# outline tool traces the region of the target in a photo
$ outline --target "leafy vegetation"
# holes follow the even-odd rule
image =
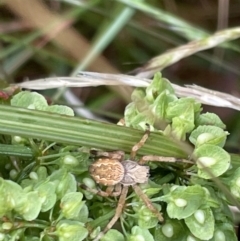
[[[151,169],[149,184],[140,185],[159,211],[164,214],[165,222],[161,224],[132,191],[128,195],[127,204],[117,226],[104,236],[102,240],[164,240],[221,240],[237,240],[233,227],[234,220],[227,205],[236,205],[239,209],[240,187],[239,155],[230,152],[239,153],[239,113],[226,109],[209,109],[191,98],[178,98],[167,80],[157,74],[150,86],[133,90],[128,86],[43,90],[36,92],[21,91],[14,85],[27,78],[32,79],[46,78],[50,76],[76,76],[82,69],[105,73],[133,73],[140,77],[152,78],[153,74],[160,70],[172,83],[185,84],[195,84],[239,96],[239,42],[240,30],[238,26],[240,5],[238,1],[182,1],[90,0],[86,1],[76,0],[5,0],[0,3],[1,18],[0,31],[0,161],[0,221],[0,240],[92,240],[114,214],[118,198],[102,198],[78,187],[82,183],[91,188],[98,187],[89,176],[88,167],[94,160],[88,151],[92,148],[107,150],[123,150],[127,157],[133,145],[139,141],[145,130],[145,122],[151,125],[151,136],[138,153],[140,157],[144,155],[157,155],[190,160],[194,163],[164,163],[148,162]],[[127,128],[113,124],[123,117],[124,109]],[[239,99],[232,104],[239,111]],[[216,97],[217,105],[221,106],[223,100]],[[188,95],[196,90],[190,89]],[[49,79],[42,79],[46,84]]]
[[[240,199],[239,168],[233,169],[231,165],[231,156],[223,149],[228,133],[224,129],[224,125],[216,115],[209,113],[201,114],[201,105],[191,98],[177,98],[168,80],[157,74],[148,88],[137,88],[132,95],[132,102],[126,107],[125,114],[126,126],[144,130],[147,122],[151,129],[158,136],[164,136],[181,146],[183,142],[191,142],[193,146],[188,154],[188,158],[191,162],[183,163],[181,158],[171,162],[149,162],[151,169],[151,174],[149,182],[141,185],[142,190],[147,194],[157,209],[163,213],[165,223],[159,223],[157,218],[142,202],[134,192],[128,193],[127,204],[120,220],[121,228],[112,229],[100,240],[127,240],[131,241],[146,240],[192,240],[224,240],[237,240],[233,225],[233,218],[228,205],[235,205]],[[114,214],[117,198],[104,198],[80,188],[81,184],[85,184],[89,188],[95,189],[96,185],[87,170],[94,158],[90,155],[90,143],[86,146],[71,146],[58,142],[47,141],[43,139],[29,138],[22,136],[13,135],[3,137],[10,141],[13,148],[19,146],[31,149],[32,157],[10,156],[2,156],[1,169],[0,199],[1,233],[1,240],[13,240],[25,237],[26,240],[90,240],[96,236]],[[33,113],[37,110],[59,113],[63,115],[72,115],[71,109],[63,106],[49,106],[41,95],[33,92],[23,91],[14,95],[10,100],[10,107],[15,106],[31,109]],[[230,193],[225,193],[215,182],[216,178],[230,189]],[[218,123],[218,127],[210,123]],[[177,154],[172,157],[180,158]],[[20,119],[23,124],[25,119]]]

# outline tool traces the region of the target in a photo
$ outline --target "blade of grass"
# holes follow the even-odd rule
[[[160,48],[159,44],[159,40],[169,44],[170,43],[177,46],[184,45],[185,42],[181,41],[174,36],[170,33],[161,32],[157,32],[147,28],[137,23],[132,21],[129,25],[132,29],[132,35],[145,46],[153,51]],[[195,55],[215,65],[219,68],[219,67],[233,73],[237,75],[240,75],[240,71],[231,63],[225,59],[223,60],[219,60],[217,56],[213,56],[210,54],[203,52],[196,52]],[[153,40],[149,46],[149,41],[145,41],[149,38],[149,39],[153,38],[157,40],[155,44],[154,44]],[[137,70],[133,70],[131,74],[137,73]],[[158,45],[158,47],[155,46]],[[145,36],[147,37],[142,37]]]
[[[240,37],[240,27],[235,27],[237,28],[228,29],[220,31],[208,37],[198,40],[192,41],[187,44],[177,47],[166,52],[158,56],[153,58],[144,66],[139,70],[139,74],[136,75],[142,77],[147,77],[152,76],[155,72],[160,71],[165,68],[177,62],[182,59],[192,55],[200,51],[201,51],[218,46],[228,41],[230,41],[236,39]]]
[[[139,10],[151,16],[156,19],[166,23],[170,25],[169,28],[173,31],[189,40],[194,40],[204,38],[209,36],[209,33],[198,26],[196,27],[193,25],[177,17],[176,16],[166,12],[149,4],[140,2],[141,1],[127,0],[116,0],[123,3],[129,6]],[[237,52],[240,52],[240,48],[237,45],[225,43],[220,46],[221,47],[228,48]]]
[[[102,53],[102,52],[116,36],[122,29],[130,20],[132,16],[135,12],[136,11],[132,8],[127,7],[121,8],[117,4],[116,8],[111,10],[114,14],[112,15],[116,16],[110,23],[108,18],[103,23],[98,29],[100,29],[99,33],[95,36],[95,40],[92,46],[87,55],[83,60],[75,69],[72,73],[71,76],[76,76],[81,70],[86,69],[89,65],[96,57]]]
[[[7,106],[0,106],[1,117],[0,120],[0,133],[10,135],[17,135],[30,138],[37,138],[62,143],[71,144],[93,148],[101,148],[105,150],[122,150],[126,152],[130,152],[132,146],[139,141],[143,134],[143,132],[138,130],[121,126],[84,119],[33,110]],[[158,155],[167,156],[186,157],[187,154],[183,147],[170,138],[163,136],[159,133],[151,133],[151,135],[147,142],[139,152],[140,155]]]
[[[202,29],[201,29],[190,24],[186,21],[182,20],[182,19],[175,16],[151,5],[147,3],[138,1],[130,0],[116,0],[119,2],[136,9],[162,22],[169,24],[169,28],[176,32],[180,35],[190,40],[206,37],[208,36],[208,33]]]
[[[95,37],[95,40],[92,46],[86,56],[78,65],[73,71],[70,76],[75,76],[81,71],[87,68],[103,51],[116,36],[121,30],[128,22],[131,18],[135,11],[131,8],[127,7],[121,8],[117,5],[115,9],[112,10],[114,13],[115,18],[110,20],[112,21],[110,23],[108,19],[104,21],[104,23],[99,28],[100,30]],[[66,90],[68,88],[60,88],[56,93],[53,98],[54,101],[57,101],[62,95]]]
[[[28,147],[20,145],[12,145],[0,144],[0,155],[16,156],[21,157],[32,157],[33,155],[33,154],[32,150]]]
[[[15,71],[29,59],[34,55],[39,52],[43,52],[43,46],[50,41],[53,36],[49,37],[48,35],[47,39],[43,40],[37,44],[33,42],[44,34],[44,31],[39,30],[35,30],[28,35],[21,40],[23,41],[19,41],[19,38],[15,38],[7,35],[1,36],[2,39],[8,42],[12,42],[13,43],[9,47],[4,49],[0,55],[0,60],[5,58],[9,56],[8,61],[5,61],[4,65],[4,69],[6,73],[10,75],[13,71]],[[77,9],[73,9],[65,14],[63,18],[70,19],[75,19],[76,17],[84,12],[84,9],[78,8]],[[55,27],[57,30],[56,35],[61,29],[61,28],[59,29],[58,23],[54,22],[47,26],[46,31],[50,29]],[[62,28],[65,28],[64,24],[63,26],[62,24]]]

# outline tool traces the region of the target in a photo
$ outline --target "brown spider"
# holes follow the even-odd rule
[[[93,241],[97,241],[114,225],[121,215],[126,199],[129,187],[131,185],[136,193],[142,200],[145,204],[156,216],[160,222],[163,222],[164,220],[161,214],[153,205],[146,194],[142,191],[138,184],[145,183],[148,181],[149,173],[149,167],[143,165],[148,161],[171,162],[175,162],[179,161],[189,163],[193,163],[187,160],[178,159],[171,157],[154,156],[152,155],[142,157],[139,162],[133,161],[135,158],[138,150],[142,147],[149,137],[150,132],[151,131],[147,130],[139,142],[133,146],[131,152],[130,156],[130,160],[124,160],[125,153],[123,151],[105,152],[97,152],[97,156],[101,156],[89,167],[90,174],[95,181],[100,184],[107,186],[106,191],[102,191],[84,187],[89,191],[102,196],[120,196],[116,210],[115,214],[105,228]]]

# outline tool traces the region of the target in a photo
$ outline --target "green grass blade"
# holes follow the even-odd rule
[[[17,135],[30,138],[37,138],[62,143],[71,144],[93,148],[100,148],[106,150],[122,150],[129,153],[132,146],[140,140],[143,135],[143,132],[138,130],[112,124],[99,122],[90,120],[44,112],[8,106],[0,106],[1,117],[0,120],[0,133],[10,135]],[[142,155],[156,155],[182,157],[186,157],[187,155],[182,146],[159,133],[152,133],[146,144],[140,149],[139,154]]]

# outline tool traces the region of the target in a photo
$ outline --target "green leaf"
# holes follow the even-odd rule
[[[212,209],[214,216],[216,222],[226,223],[230,221],[229,220],[233,221],[233,214],[229,207],[227,202],[223,201],[222,197],[221,199],[220,199],[222,203],[221,202],[221,207],[217,208],[214,208]],[[221,193],[220,196],[222,196]]]
[[[169,104],[166,113],[166,118],[170,121],[172,121],[172,132],[177,139],[184,140],[186,139],[186,133],[188,133],[192,131],[195,125],[194,124],[194,120],[195,114],[196,112],[200,112],[201,108],[201,107],[200,103],[195,102],[195,100],[191,98],[182,98],[177,100],[170,103]]]
[[[83,195],[82,193],[78,192],[70,192],[64,195],[64,196],[61,200],[60,207],[62,211],[63,216],[68,219],[72,219],[77,217],[79,213],[85,202],[82,201]]]
[[[25,220],[30,221],[36,219],[40,212],[42,203],[37,191],[31,191],[33,192],[29,192],[24,195],[23,196],[20,201],[15,208],[14,208],[16,212],[20,214]]]
[[[189,138],[190,142],[194,144],[197,148],[198,147],[204,144],[210,144],[217,145],[221,147],[222,147],[225,145],[226,137],[229,133],[220,128],[215,126],[211,126],[203,125],[204,126],[200,126],[192,132]]]
[[[68,154],[68,155],[63,156],[61,159],[62,164],[66,166],[65,167],[69,166],[71,167],[75,167],[79,165],[79,162],[77,158],[72,155]]]
[[[26,108],[31,109],[41,110],[45,110],[48,105],[46,99],[41,95],[35,92],[23,91],[15,95],[11,100],[11,105],[14,106]]]
[[[226,126],[216,114],[207,112],[208,113],[206,113],[199,115],[197,119],[196,120],[196,124],[197,126],[204,125],[209,125],[218,127],[225,130]]]
[[[125,116],[124,118],[127,123],[131,123],[133,118],[135,118],[140,114],[148,110],[149,112],[149,104],[145,98],[145,90],[142,88],[136,88],[133,92],[131,96],[131,98],[133,102],[128,105],[125,109]],[[127,126],[129,126],[128,124]]]
[[[154,125],[155,117],[149,108],[148,110],[147,110],[143,112],[139,113],[130,119],[126,118],[125,122],[126,120],[127,125],[137,129],[146,130],[146,123],[150,125],[150,127]]]
[[[177,98],[174,94],[170,94],[168,90],[166,90],[159,94],[159,95],[154,102],[150,107],[152,112],[157,120],[164,120],[166,115],[166,110],[168,106],[169,103],[173,101],[177,100]]]
[[[150,197],[156,194],[160,194],[159,193],[162,188],[163,187],[147,187],[149,188],[144,189],[146,188],[141,188],[143,189],[145,194],[149,197]]]
[[[189,121],[193,122],[194,120],[194,115],[195,113],[199,113],[201,110],[201,104],[197,102],[192,98],[188,97],[184,98],[181,98],[169,103],[167,110],[167,117],[170,121],[171,120],[175,117],[189,117]]]
[[[78,175],[82,173],[86,173],[87,170],[88,172],[89,164],[90,164],[89,157],[90,156],[89,153],[83,153],[79,152],[76,156],[71,155],[67,155],[62,158],[61,161],[61,168],[63,168],[67,170],[69,172],[73,174],[77,174]]]
[[[154,239],[152,235],[147,229],[141,228],[137,226],[134,226],[131,230],[131,235],[128,236],[127,240],[130,241],[141,241],[145,240],[150,241],[154,241]]]
[[[37,181],[32,179],[25,179],[21,182],[21,186],[25,191],[26,189],[30,191],[31,190],[33,190],[33,186],[35,185]]]
[[[229,183],[231,193],[239,200],[240,200],[240,167],[236,169],[231,177],[231,179]]]
[[[211,239],[213,237],[214,231],[214,226],[215,222],[213,214],[210,208],[206,208],[202,209],[201,208],[197,210],[192,214],[192,215],[187,218],[185,218],[185,222],[189,229],[193,235],[200,239],[207,240]]]
[[[239,239],[236,236],[236,232],[232,224],[226,223],[222,223],[224,224],[217,224],[215,225],[215,229],[213,238],[208,241],[236,241]]]
[[[74,116],[74,113],[72,109],[66,106],[58,105],[56,105],[48,106],[48,104],[45,98],[41,95],[36,92],[22,91],[15,95],[11,100],[11,105],[30,109],[33,109],[45,111],[57,113],[65,115]]]
[[[1,219],[4,215],[8,214],[6,213],[12,209],[8,207],[6,207],[8,206],[4,204],[6,204],[6,199],[4,195],[3,196],[4,189],[2,180],[0,180],[0,215]]]
[[[177,139],[181,140],[185,140],[186,138],[186,134],[190,132],[194,129],[194,124],[188,118],[182,117],[174,117],[172,120],[172,135]]]
[[[83,225],[81,222],[69,220],[62,220],[57,224],[56,229],[56,233],[58,236],[59,237],[59,241],[80,241],[84,240],[87,236],[88,235],[88,231]]]
[[[208,187],[203,187],[204,191],[205,189],[206,195],[206,205],[215,209],[212,210],[216,210],[216,208],[219,208],[221,204],[222,200],[222,199],[218,197],[213,187],[207,186]]]
[[[155,74],[153,79],[151,83],[146,89],[146,99],[147,99],[149,103],[153,103],[156,98],[157,98],[159,94],[166,90],[170,93],[173,94],[174,94],[174,90],[171,84],[167,79],[161,77],[163,76],[159,72]]]
[[[135,88],[132,93],[131,95],[131,99],[135,104],[136,106],[141,108],[141,104],[144,103],[146,103],[146,100],[144,100],[146,94],[145,93],[145,89],[143,88]]]
[[[144,229],[148,229],[152,228],[156,226],[158,222],[158,218],[154,214],[153,212],[149,210],[149,208],[144,205],[142,205],[139,209],[138,207],[137,216],[137,220],[139,227]],[[153,204],[155,208],[159,211],[161,210],[161,206],[157,204]]]
[[[23,195],[24,195],[23,190],[20,185],[10,180],[4,180],[5,192],[4,194],[7,200],[6,206],[7,206],[14,208],[17,204],[18,206],[18,202]]]
[[[45,212],[49,210],[55,205],[57,198],[57,196],[55,192],[56,188],[56,186],[54,183],[50,182],[45,182],[47,183],[42,183],[34,189],[37,191],[42,203],[41,210],[43,212]]]
[[[171,219],[167,219],[163,225],[159,225],[155,228],[154,233],[154,240],[157,241],[173,241],[171,240],[185,241],[185,234],[187,231],[187,229],[183,222],[178,220]]]
[[[139,112],[137,107],[136,104],[137,103],[130,103],[125,109],[124,117],[125,123],[126,126],[131,127],[138,129],[146,130],[146,123],[147,123],[151,126],[153,126],[155,118],[153,114],[149,108],[149,105],[144,102],[140,105],[141,107],[141,112]],[[146,107],[145,109],[144,107],[145,105]],[[142,109],[144,108],[144,110]]]
[[[39,237],[31,236],[25,236],[24,239],[26,241],[40,241],[40,238]]]
[[[74,116],[74,111],[70,108],[66,106],[60,105],[54,105],[50,106],[47,106],[45,110],[46,111],[50,112],[57,113],[64,115]]]
[[[47,180],[46,179],[48,175],[47,172],[47,168],[43,166],[41,166],[37,169],[38,179],[39,181],[43,180]]]
[[[190,233],[186,234],[186,237],[184,239],[184,241],[202,241],[202,239],[199,239],[195,237]]]
[[[24,193],[23,192],[22,188],[18,184],[14,182],[9,180],[5,180],[1,178],[0,179],[0,217],[4,216],[16,206]]]
[[[70,192],[76,192],[77,188],[77,183],[75,178],[72,174],[67,172],[66,170],[62,168],[52,173],[50,177],[50,181],[53,181],[57,187],[56,190],[57,198],[60,199],[67,193]]]
[[[146,128],[145,124],[148,123],[152,130],[154,125],[159,125],[158,122],[165,118],[165,114],[168,103],[178,98],[174,95],[174,91],[169,81],[161,77],[161,73],[157,73],[154,78],[150,85],[146,88],[146,96],[143,88],[138,88],[134,90],[132,94],[132,98],[133,102],[128,105],[125,110],[125,120],[126,126],[132,126],[132,127],[145,130]]]
[[[29,191],[34,189],[35,188],[40,185],[40,184],[45,182],[47,178],[47,171],[46,167],[41,166],[36,170],[38,171],[29,173],[29,179],[26,179],[22,180],[21,185],[24,190],[29,190]],[[35,178],[32,177],[35,176]]]
[[[131,126],[131,121],[138,113],[138,111],[134,102],[131,102],[133,103],[129,103],[125,108],[124,115],[125,124],[127,127]]]
[[[105,237],[101,238],[101,241],[123,241],[125,240],[123,234],[119,232],[120,231],[114,229],[110,229],[104,236]]]
[[[170,218],[182,219],[186,218],[190,216],[202,205],[206,202],[206,193],[204,189],[200,186],[199,185],[195,185],[193,186],[185,187],[183,186],[175,187],[175,189],[166,195],[161,198],[162,201],[164,201],[168,203],[167,208],[167,212]]]
[[[89,211],[87,206],[84,202],[84,204],[81,209],[79,213],[78,212],[78,217],[76,219],[81,222],[84,223],[86,223],[88,219],[89,213]]]
[[[229,154],[224,150],[220,147],[214,145],[208,144],[204,144],[196,149],[194,152],[195,158],[196,156],[196,161],[198,169],[198,176],[205,179],[210,179],[213,177],[217,177],[221,175],[226,172],[229,168],[231,159]]]

